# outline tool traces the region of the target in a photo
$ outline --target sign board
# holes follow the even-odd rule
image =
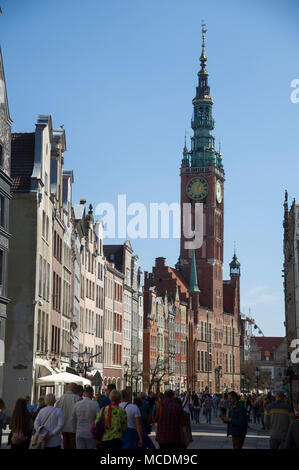
[[[92,382],[92,386],[96,386],[101,387],[103,382],[102,376],[101,375],[99,371],[97,371],[93,377]]]

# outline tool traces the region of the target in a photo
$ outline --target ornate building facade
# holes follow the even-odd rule
[[[223,281],[224,219],[224,185],[225,177],[221,151],[216,152],[213,133],[214,123],[212,112],[213,103],[208,82],[208,73],[206,69],[205,36],[206,30],[203,25],[202,34],[202,53],[200,58],[201,68],[198,74],[198,84],[193,102],[191,149],[189,152],[185,141],[180,171],[181,181],[181,238],[179,259],[174,269],[166,265],[164,258],[158,258],[151,274],[145,273],[145,286],[147,290],[154,285],[158,296],[163,296],[165,292],[172,295],[173,302],[177,303],[176,322],[181,331],[176,331],[176,341],[180,341],[176,354],[176,363],[180,365],[176,369],[176,381],[180,385],[183,376],[184,387],[192,390],[207,389],[212,392],[220,392],[227,389],[240,390],[240,264],[235,253],[230,266],[230,280]],[[200,247],[191,242],[190,233],[200,231],[196,215],[202,207],[202,243]],[[190,215],[186,215],[186,207],[189,207]],[[178,292],[179,300],[175,300]],[[183,369],[186,361],[186,370]],[[191,222],[189,230],[187,226]]]
[[[11,172],[11,129],[12,121],[10,117],[6,89],[5,78],[2,58],[1,47],[0,49],[0,212],[0,302],[0,396],[2,396],[3,378],[3,367],[5,360],[5,330],[7,314],[8,295],[7,286],[8,256],[10,234],[9,231],[9,205],[12,181],[10,176]]]
[[[287,349],[287,364],[289,367],[291,385],[294,396],[299,397],[299,365],[291,363],[291,355],[294,348],[291,347],[293,340],[299,339],[299,206],[294,199],[290,208],[288,206],[288,195],[286,191],[284,205],[284,219],[283,223],[284,233],[284,243],[283,247],[284,253],[284,263],[283,267],[285,310],[286,343]]]

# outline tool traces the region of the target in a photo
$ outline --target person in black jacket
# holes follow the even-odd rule
[[[236,392],[233,391],[228,394],[229,405],[230,405],[228,416],[223,417],[222,420],[228,424],[227,435],[232,435],[233,449],[241,449],[244,443],[247,432],[248,421],[247,414],[246,410],[243,404],[239,401],[239,397]]]

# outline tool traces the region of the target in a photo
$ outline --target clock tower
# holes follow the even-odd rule
[[[182,273],[187,282],[190,282],[191,268],[195,258],[196,271],[200,295],[200,305],[219,312],[223,312],[223,276],[222,272],[223,256],[224,196],[224,173],[221,150],[215,151],[215,139],[213,135],[214,121],[212,114],[213,101],[210,95],[210,88],[208,84],[208,73],[206,69],[205,36],[206,32],[205,25],[202,25],[202,53],[200,58],[201,68],[198,74],[198,85],[196,89],[196,95],[193,100],[193,116],[191,122],[193,133],[191,140],[191,148],[189,152],[185,143],[181,167],[181,236],[180,257],[176,266]],[[195,230],[195,210],[197,203],[202,203],[203,217],[200,222],[203,226],[203,242],[201,247],[193,249],[188,247],[192,239],[186,237],[186,232],[183,222],[183,215],[185,204],[191,205],[191,225],[190,229]]]

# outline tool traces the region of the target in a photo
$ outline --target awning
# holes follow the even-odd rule
[[[66,372],[62,372],[62,373],[55,374],[44,377],[41,377],[36,380],[37,383],[73,383],[87,385],[91,385],[91,381],[83,377],[72,374]]]
[[[56,373],[60,371],[56,368],[54,369],[50,366],[49,361],[40,358],[36,358],[35,361],[35,365],[37,366],[41,366],[47,369],[51,374],[55,374]]]

